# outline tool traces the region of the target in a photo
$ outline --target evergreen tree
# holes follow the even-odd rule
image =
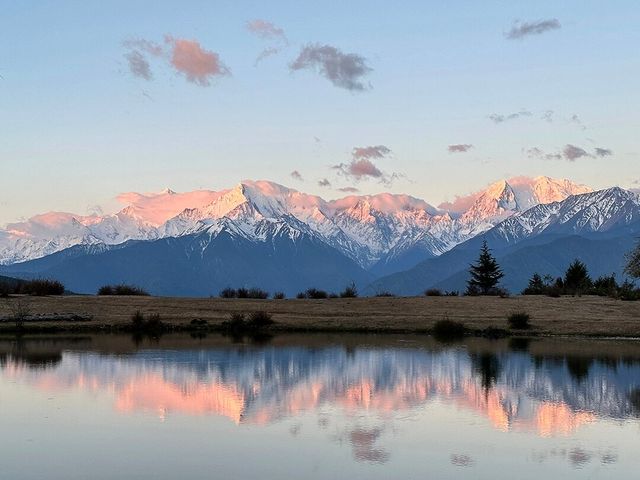
[[[593,284],[588,272],[586,265],[580,261],[576,259],[568,268],[565,274],[564,282],[565,292],[573,294],[581,294],[589,290]]]
[[[548,289],[548,284],[543,280],[542,276],[537,273],[534,273],[527,286],[522,293],[525,295],[541,295],[545,293]]]
[[[634,278],[640,278],[640,241],[633,250],[627,256],[627,263],[625,268],[625,272],[629,275]]]
[[[497,262],[491,253],[485,240],[483,243],[477,263],[470,266],[469,272],[471,277],[468,281],[467,294],[474,294],[479,293],[483,295],[487,295],[491,293],[493,289],[497,286],[500,280],[504,275]]]

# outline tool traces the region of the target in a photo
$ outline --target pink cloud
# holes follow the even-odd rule
[[[172,52],[170,58],[170,64],[179,72],[185,75],[187,80],[200,86],[209,86],[212,79],[216,77],[229,75],[230,71],[221,61],[219,55],[213,51],[209,51],[201,47],[200,43],[194,40],[180,39],[176,39],[168,35],[165,39],[167,43],[172,46]]]
[[[165,61],[179,73],[184,75],[188,81],[201,86],[209,86],[213,78],[230,75],[230,70],[222,62],[218,54],[203,48],[198,41],[185,39],[175,38],[170,35],[165,35],[165,45],[144,39],[129,39],[122,43],[128,51],[124,54],[128,62],[129,69],[134,76],[149,80],[153,77],[149,61],[149,57],[159,58]]]
[[[263,20],[259,19],[255,19],[246,23],[247,30],[261,38],[266,39],[280,39],[286,42],[286,37],[283,29],[279,27],[268,21]]]
[[[387,174],[377,167],[372,161],[372,159],[384,159],[391,155],[391,150],[387,147],[383,145],[376,146],[356,147],[351,152],[352,160],[348,163],[342,163],[331,167],[339,172],[338,174],[356,181],[364,180],[369,178],[378,179],[381,183],[390,184],[393,180],[403,176],[397,173]]]
[[[363,177],[371,177],[378,178],[383,176],[382,171],[377,168],[370,160],[364,159],[354,161],[348,166],[348,170],[349,174],[359,179]]]

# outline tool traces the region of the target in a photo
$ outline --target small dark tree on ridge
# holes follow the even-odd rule
[[[498,284],[500,280],[504,275],[497,262],[490,250],[485,239],[482,246],[479,257],[476,263],[470,266],[469,272],[471,277],[468,281],[467,294],[477,294],[488,295],[492,293]]]

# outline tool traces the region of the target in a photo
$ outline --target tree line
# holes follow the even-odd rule
[[[636,288],[634,284],[627,280],[619,284],[614,274],[601,276],[595,280],[590,277],[587,265],[577,259],[571,263],[562,277],[553,278],[549,275],[533,274],[527,287],[522,291],[522,295],[546,295],[550,296],[573,295],[593,295],[608,296],[628,300],[640,300],[640,289]],[[469,272],[470,277],[467,283],[466,295],[505,295],[509,293],[500,287],[500,281],[504,277],[504,273],[485,240],[482,245],[478,259],[474,264],[470,265]],[[625,273],[634,279],[640,279],[640,242],[626,257]]]

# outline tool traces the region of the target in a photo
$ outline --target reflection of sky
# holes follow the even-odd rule
[[[57,397],[81,393],[108,404],[118,417],[133,418],[131,414],[146,414],[167,421],[177,421],[184,416],[196,418],[204,416],[226,419],[257,432],[286,422],[288,442],[294,444],[309,431],[309,416],[316,416],[314,429],[325,434],[337,445],[349,445],[353,460],[373,465],[386,463],[403,451],[390,449],[391,439],[408,429],[413,436],[412,421],[423,415],[431,415],[430,430],[453,428],[463,419],[481,427],[482,431],[554,439],[565,442],[603,422],[633,422],[634,407],[629,393],[640,386],[640,364],[619,363],[614,366],[594,362],[578,375],[565,362],[533,360],[527,353],[505,353],[481,356],[470,354],[465,349],[452,349],[438,352],[419,349],[346,349],[339,347],[318,348],[269,348],[180,351],[151,350],[120,356],[65,352],[60,360],[46,368],[34,368],[9,356],[5,359],[0,372],[0,385],[19,385],[41,395]],[[618,452],[603,447],[564,446],[536,451],[530,457],[539,463],[561,460],[575,467],[582,467],[597,458],[604,465],[617,463]],[[466,451],[456,450],[447,455],[447,464],[452,468],[475,468],[479,460]]]

